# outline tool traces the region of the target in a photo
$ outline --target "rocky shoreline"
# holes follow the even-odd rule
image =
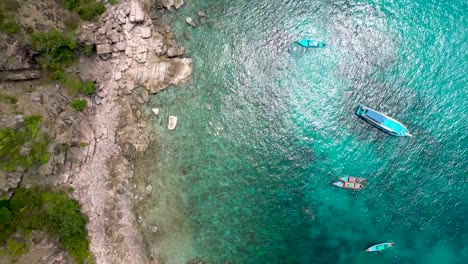
[[[79,41],[83,44],[96,46],[97,55],[90,58],[81,58],[77,71],[82,79],[96,82],[96,94],[87,98],[88,107],[82,112],[73,111],[69,106],[71,99],[60,85],[46,85],[27,95],[25,100],[32,102],[21,106],[25,113],[39,113],[45,117],[45,129],[54,139],[48,150],[51,154],[49,162],[40,168],[40,173],[47,179],[47,183],[62,189],[72,185],[74,190],[71,195],[81,204],[82,211],[88,218],[87,228],[90,241],[90,249],[97,263],[160,263],[160,259],[150,256],[146,249],[143,232],[157,232],[157,228],[145,225],[142,218],[138,218],[134,210],[134,200],[141,200],[152,192],[152,187],[148,185],[144,193],[137,193],[137,185],[132,181],[135,158],[143,153],[149,145],[151,135],[147,128],[147,116],[160,113],[158,109],[149,110],[144,107],[150,98],[150,94],[159,92],[171,85],[176,85],[187,80],[192,72],[192,60],[184,57],[185,49],[177,44],[169,26],[156,26],[139,0],[123,0],[113,6],[109,6],[98,22],[83,24],[78,32]],[[38,78],[40,74],[37,68],[29,65],[17,73],[16,69],[4,71],[3,81],[21,81]],[[20,184],[26,187],[37,184],[20,172],[6,174],[6,185],[1,187],[6,195]],[[173,7],[178,8],[184,4],[180,1],[160,1],[160,6],[169,9]],[[175,129],[176,117],[168,117],[168,129]],[[12,128],[16,124],[4,124]],[[67,145],[67,149],[60,148]]]
[[[140,107],[149,101],[149,95],[160,91],[171,85],[176,85],[188,79],[191,74],[191,59],[181,57],[186,49],[177,45],[169,27],[156,28],[147,14],[143,10],[139,1],[123,1],[109,10],[102,16],[99,24],[88,24],[82,28],[81,40],[88,44],[96,44],[98,54],[102,59],[97,59],[89,65],[83,65],[82,77],[94,80],[100,84],[93,102],[95,113],[86,118],[91,126],[87,138],[90,144],[87,151],[89,155],[78,171],[67,177],[75,189],[74,196],[82,205],[82,211],[89,217],[88,230],[91,244],[90,249],[98,263],[158,263],[158,260],[151,260],[146,251],[142,232],[151,232],[155,227],[144,227],[150,230],[141,230],[143,220],[135,215],[133,205],[135,199],[143,199],[144,195],[135,193],[137,185],[132,183],[133,171],[132,161],[148,147],[150,135],[146,128],[146,116],[154,113],[145,111]],[[151,185],[145,190],[151,193]]]

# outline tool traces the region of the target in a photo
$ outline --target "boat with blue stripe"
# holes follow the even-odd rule
[[[325,45],[325,43],[321,41],[317,41],[309,39],[302,39],[300,40],[293,43],[295,43],[303,47],[308,48],[323,48]]]
[[[372,246],[367,249],[366,248],[366,252],[380,252],[389,248],[393,247],[396,244],[392,242],[386,242],[388,243],[383,243]]]
[[[412,136],[404,125],[398,121],[386,115],[375,110],[365,106],[361,104],[356,111],[356,115],[357,115],[374,126],[383,131],[389,134],[396,136]]]

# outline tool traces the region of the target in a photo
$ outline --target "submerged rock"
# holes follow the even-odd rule
[[[202,10],[198,11],[199,18],[200,17],[205,17],[206,15],[206,13]]]
[[[153,189],[152,185],[148,184],[145,189],[147,194],[150,194],[151,193]]]
[[[196,27],[197,26],[193,19],[191,17],[187,17],[186,19],[186,23],[193,27]]]
[[[169,130],[174,130],[176,128],[177,122],[177,117],[173,116],[169,116],[168,125],[169,126],[167,126]]]
[[[157,116],[159,113],[159,109],[157,108],[153,108],[151,109],[153,113]]]

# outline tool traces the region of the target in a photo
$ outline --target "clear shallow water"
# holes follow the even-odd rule
[[[183,263],[196,255],[214,263],[373,263],[468,263],[467,110],[467,55],[466,2],[460,1],[300,1],[200,1],[192,0],[180,11],[167,18],[195,65],[193,79],[185,86],[166,90],[153,97],[151,104],[160,108],[161,114],[151,122],[157,138],[140,166],[145,168],[155,189],[145,206],[145,217],[160,226],[162,233],[151,249],[170,263]],[[414,138],[396,138],[378,131],[355,116],[354,111],[360,102],[389,114],[407,125]],[[331,187],[330,182],[343,174],[366,177],[369,183],[364,191],[351,192]],[[288,53],[292,41],[307,36],[327,42],[326,49],[309,50],[297,57]],[[372,244],[393,240],[398,245],[384,254],[367,254],[363,251]],[[184,21],[186,16],[197,17],[196,12],[202,9],[208,13],[205,22],[195,29],[188,28]],[[179,116],[178,129],[170,132],[165,128],[168,114]],[[189,32],[190,40],[184,38],[184,31]]]

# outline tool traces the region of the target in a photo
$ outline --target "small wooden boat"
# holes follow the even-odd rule
[[[325,45],[325,43],[320,41],[316,41],[307,39],[302,39],[300,40],[293,43],[295,43],[303,47],[310,48],[323,48]]]
[[[363,119],[379,129],[389,134],[396,136],[412,136],[404,125],[398,121],[379,112],[363,105],[359,105],[358,109],[356,110],[356,114]]]
[[[388,243],[383,243],[372,246],[367,249],[366,248],[366,252],[379,252],[385,250],[394,246],[396,244],[392,242],[386,242]]]
[[[360,178],[349,176],[345,176],[347,177],[340,177],[338,180],[338,181],[331,183],[335,186],[346,189],[359,190],[363,189],[364,187],[363,182],[364,184],[365,180],[364,178]]]

